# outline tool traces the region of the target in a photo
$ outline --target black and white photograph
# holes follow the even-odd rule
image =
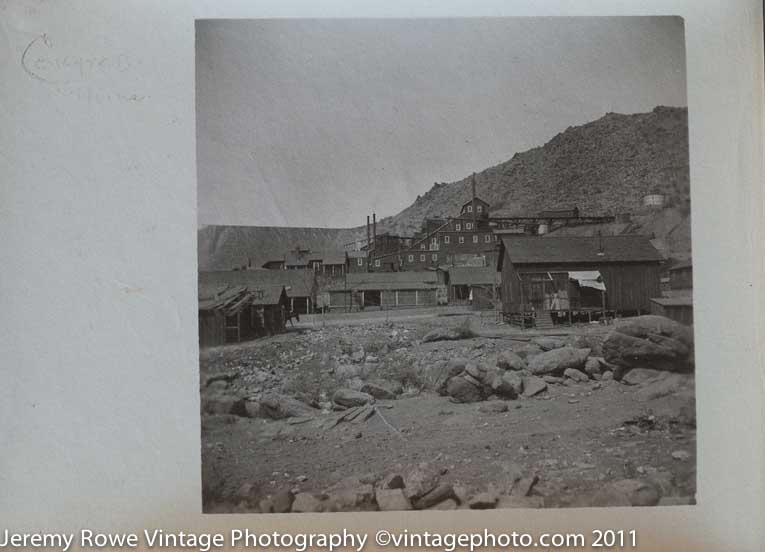
[[[288,513],[472,509],[671,506],[696,504],[696,407],[691,210],[684,20],[673,16],[644,17],[525,17],[373,19],[198,19],[195,26],[198,301],[202,508],[205,513]]]

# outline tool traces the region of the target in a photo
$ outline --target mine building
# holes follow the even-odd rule
[[[496,270],[496,266],[455,266],[448,269],[449,304],[468,305],[478,309],[490,309],[495,307],[500,297],[499,293],[500,285],[500,273]]]
[[[651,313],[667,317],[681,323],[689,325],[693,325],[692,276],[692,260],[678,262],[669,268],[667,278],[668,284],[666,289],[662,289],[660,297],[651,298]]]
[[[327,310],[336,311],[382,310],[401,308],[436,306],[447,302],[447,293],[444,274],[439,271],[402,272],[389,272],[349,273],[343,281],[336,281],[323,292],[324,297],[323,302]]]
[[[289,298],[287,308],[289,312],[304,314],[313,312],[315,308],[317,289],[318,288],[316,270],[281,270],[254,269],[250,270],[230,271],[205,271],[199,272],[199,286],[219,285],[242,286],[251,289],[258,289],[268,287],[284,287]]]
[[[263,286],[253,287],[242,285],[232,285],[219,280],[208,280],[199,284],[198,297],[199,345],[203,348],[247,341],[260,337],[284,332],[289,299],[286,290],[283,286]]]
[[[501,291],[502,313],[507,321],[525,326],[530,324],[542,328],[579,321],[592,321],[607,316],[648,313],[651,308],[651,298],[660,296],[659,279],[663,258],[647,237],[634,235],[583,237],[525,236],[506,234],[501,236],[496,268],[501,272]]]
[[[266,261],[261,268],[272,270],[313,270],[320,273],[332,276],[341,276],[345,273],[347,264],[345,253],[341,251],[321,251],[317,252],[309,249],[298,247],[285,253],[283,257]]]

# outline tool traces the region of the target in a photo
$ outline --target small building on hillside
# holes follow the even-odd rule
[[[322,292],[326,309],[332,310],[344,310],[348,311],[365,310],[381,310],[399,308],[434,306],[447,303],[446,290],[443,273],[436,271],[419,271],[415,272],[386,272],[350,273],[344,281],[337,281]]]
[[[285,288],[281,286],[272,286],[252,288],[247,286],[218,283],[200,283],[198,290],[199,345],[203,348],[247,341],[260,337],[284,332],[288,299]]]
[[[477,308],[493,308],[499,299],[500,275],[495,266],[478,267],[470,266],[455,266],[448,269],[449,304],[469,304]]]
[[[230,271],[207,271],[199,272],[199,280],[200,288],[204,285],[219,285],[242,286],[252,289],[259,289],[269,287],[284,287],[289,298],[287,307],[289,311],[302,314],[313,312],[316,303],[317,283],[316,271],[310,269],[292,270],[283,270],[253,269],[252,270]]]
[[[659,296],[659,277],[663,258],[647,237],[630,235],[585,237],[523,236],[502,235],[497,267],[501,274],[502,312],[508,321],[519,321],[526,325],[530,319],[537,327],[546,327],[575,320],[594,320],[607,313],[636,314],[650,312],[651,298]]]

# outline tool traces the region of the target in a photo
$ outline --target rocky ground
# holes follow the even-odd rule
[[[478,325],[472,316],[434,316],[425,319],[340,324],[314,329],[301,329],[244,344],[201,351],[203,501],[206,512],[270,512],[639,505],[685,504],[694,502],[696,463],[694,386],[691,331],[666,319],[649,316],[625,320],[613,326],[581,326],[549,335]]]

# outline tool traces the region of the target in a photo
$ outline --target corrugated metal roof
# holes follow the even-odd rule
[[[287,295],[291,297],[310,297],[314,296],[315,276],[313,270],[282,270],[255,269],[240,271],[220,271],[198,272],[198,280],[200,288],[207,285],[218,285],[245,286],[251,289],[264,289],[269,287],[280,286],[287,288]]]
[[[591,237],[522,236],[502,235],[501,238],[504,248],[503,254],[507,254],[514,264],[549,263],[597,263],[620,262],[657,262],[664,259],[647,237],[634,235]],[[602,255],[599,249],[602,243]]]
[[[459,267],[453,267],[449,268],[449,279],[450,285],[486,285],[497,284],[499,281],[499,274],[494,267],[481,267],[461,266]]]

